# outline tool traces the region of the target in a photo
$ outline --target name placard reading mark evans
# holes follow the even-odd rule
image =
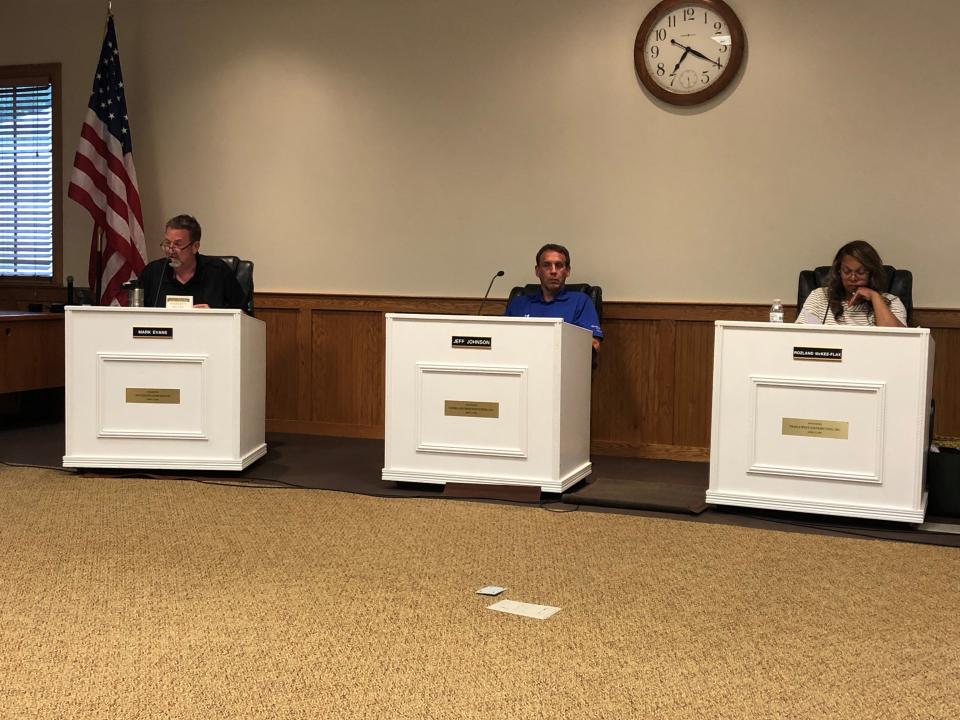
[[[782,435],[840,439],[848,439],[848,431],[849,423],[845,421],[840,421],[794,418],[782,418]]]
[[[154,388],[134,388],[128,387],[126,390],[126,403],[161,404],[180,404],[180,389]]]
[[[133,338],[173,338],[173,327],[138,327],[136,326],[132,328],[133,334]]]
[[[492,349],[492,337],[452,336],[452,347],[457,348]]]
[[[444,400],[444,416],[476,417],[487,418],[499,418],[499,402],[493,402],[463,401],[455,400]]]
[[[842,348],[795,347],[793,349],[793,359],[798,360],[829,361],[838,362],[842,361]]]

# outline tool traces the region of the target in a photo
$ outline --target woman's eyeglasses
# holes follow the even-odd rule
[[[860,279],[864,278],[869,275],[869,272],[864,268],[854,270],[841,266],[840,271],[841,275],[846,278],[854,277],[855,278]]]

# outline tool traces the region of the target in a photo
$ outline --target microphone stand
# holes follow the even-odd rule
[[[158,287],[155,296],[154,300],[153,307],[156,307],[158,302],[162,287],[167,267],[169,264],[169,259],[164,261],[164,263],[161,272],[160,278],[158,282]]]
[[[488,297],[493,284],[497,278],[503,276],[505,271],[499,270],[492,278],[484,295],[477,314],[481,315],[485,303]]]

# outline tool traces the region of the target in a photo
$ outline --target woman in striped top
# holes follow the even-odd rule
[[[840,247],[835,257],[825,286],[812,291],[805,301],[796,323],[845,324],[867,326],[906,327],[906,310],[900,299],[891,294],[882,292],[881,288],[887,285],[882,259],[868,242],[857,240]]]

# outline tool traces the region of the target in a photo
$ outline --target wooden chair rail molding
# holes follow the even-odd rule
[[[683,460],[706,461],[709,455],[714,320],[765,320],[767,306],[744,304],[604,302],[604,344],[593,383],[592,446],[594,453]],[[476,314],[480,299],[352,295],[256,293],[257,316],[267,323],[267,430],[354,437],[383,437],[384,355],[384,312]],[[938,436],[960,437],[960,373],[946,371],[960,362],[960,309],[916,309],[916,322],[932,329],[937,346],[934,385],[937,411],[935,432]],[[502,314],[505,300],[488,300],[483,314]],[[794,319],[796,308],[787,306],[787,321]]]

